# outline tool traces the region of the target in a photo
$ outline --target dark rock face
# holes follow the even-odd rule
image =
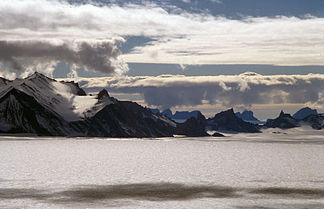
[[[97,97],[98,101],[99,100],[105,97],[109,98],[110,97],[106,89],[101,90],[98,94]]]
[[[75,125],[80,126],[84,126],[86,131],[85,135],[90,136],[119,137],[172,137],[175,131],[175,124],[173,126],[171,121],[167,121],[154,115],[148,110],[137,104],[138,103],[124,101],[120,101],[116,103],[107,106],[99,112],[93,117],[86,120],[82,122],[76,122]]]
[[[8,85],[6,84],[10,83],[10,81],[4,78],[0,77],[0,87],[3,86]]]
[[[72,135],[76,133],[75,132],[66,121],[65,121],[58,115],[53,112],[48,110],[39,104],[34,98],[30,96],[25,93],[13,88],[2,97],[0,99],[0,124],[1,122],[0,131],[2,133],[29,133],[44,136],[64,136],[68,133]]]
[[[209,136],[209,134],[205,131],[205,127],[203,121],[197,119],[193,117],[190,117],[185,123],[181,123],[177,125],[176,132],[176,134],[181,135],[185,135],[190,137],[194,137]]]
[[[282,110],[280,114],[276,119],[270,119],[266,122],[265,126],[271,128],[278,128],[285,129],[294,128],[299,126],[299,121],[294,118],[289,114],[285,114]]]
[[[302,125],[304,125],[311,126],[313,129],[318,130],[322,129],[324,126],[324,114],[311,114],[301,120],[296,119],[289,114],[285,114],[282,110],[280,114],[276,119],[269,119],[265,125],[265,127],[272,128],[277,128],[286,129],[298,127]]]
[[[311,115],[316,115],[318,114],[317,110],[309,108],[310,107],[306,107],[304,108],[303,108],[296,112],[293,116],[293,118],[300,120],[301,120]]]
[[[323,128],[324,128],[324,114],[317,114],[315,115],[310,115],[302,120],[302,122],[303,122],[310,125],[313,129],[320,130]]]
[[[253,133],[258,133],[260,132],[257,125],[243,121],[242,119],[237,117],[234,113],[233,109],[229,109],[229,110],[221,112],[215,115],[215,117],[207,120],[207,128],[211,130],[221,131],[230,132],[234,132]]]

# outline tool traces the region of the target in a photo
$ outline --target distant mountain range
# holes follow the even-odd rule
[[[217,132],[232,133],[259,133],[262,127],[269,128],[291,128],[303,125],[308,125],[315,129],[322,129],[324,126],[324,116],[309,108],[304,108],[299,111],[293,116],[281,112],[278,118],[268,120],[264,126],[259,125],[260,121],[254,117],[252,111],[245,111],[242,113],[234,113],[233,109],[217,113],[214,117],[207,119],[199,110],[190,112],[184,111],[179,111],[174,114],[168,109],[161,112],[157,109],[151,109],[145,108],[133,102],[127,101],[121,101],[109,96],[109,93],[104,89],[96,95],[88,95],[81,89],[77,83],[72,82],[58,81],[47,77],[39,73],[36,73],[24,79],[8,80],[0,77],[0,134],[32,134],[42,136],[80,136],[103,137],[170,137],[174,135],[199,136],[209,136],[206,131],[211,131],[216,132],[213,136],[223,136]]]
[[[255,133],[260,132],[261,128],[277,128],[286,129],[298,127],[303,125],[310,126],[314,129],[320,130],[320,129],[324,128],[324,114],[318,114],[317,110],[306,107],[296,112],[293,116],[287,114],[282,111],[277,118],[273,119],[269,119],[265,122],[261,121],[255,117],[253,112],[248,110],[243,111],[242,113],[238,112],[234,113],[233,108],[226,111],[216,114],[214,118],[205,119],[203,123],[205,127],[205,130],[226,132],[235,133]],[[149,109],[153,112],[165,116],[178,123],[182,123],[190,118],[194,118],[196,119],[201,115],[202,115],[200,111],[196,110],[191,112],[185,111],[177,111],[174,115],[170,109],[167,109],[161,112],[157,109]]]
[[[174,115],[170,109],[166,109],[163,111],[162,112],[158,109],[150,109],[152,113],[157,114],[159,114],[167,117],[177,122],[182,123],[191,118],[192,117],[197,118],[200,113],[201,115],[201,112],[197,110],[191,111],[176,111]]]
[[[176,111],[174,115],[170,109],[167,109],[161,112],[159,109],[150,109],[152,113],[156,114],[160,114],[169,118],[176,122],[182,123],[192,117],[197,118],[200,113],[201,115],[201,112],[197,110],[191,111]],[[247,122],[255,124],[263,124],[265,123],[261,121],[254,117],[254,113],[251,111],[246,110],[242,112],[243,113],[237,112],[235,114],[236,116],[246,122]]]
[[[277,128],[286,129],[298,127],[303,125],[310,126],[314,129],[319,130],[323,129],[324,127],[324,114],[318,114],[316,110],[310,110],[312,109],[308,108],[304,108],[300,110],[293,116],[289,114],[287,114],[282,111],[278,117],[274,119],[268,119],[265,125],[265,127],[272,128]],[[298,117],[302,115],[304,117]]]

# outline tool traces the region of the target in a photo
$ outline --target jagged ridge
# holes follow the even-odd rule
[[[260,131],[257,125],[247,122],[244,121],[236,116],[233,109],[230,109],[226,111],[223,111],[215,115],[214,117],[207,120],[207,129],[212,130],[228,132],[239,132],[252,133],[256,133],[260,132]]]

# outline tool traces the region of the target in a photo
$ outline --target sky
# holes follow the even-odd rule
[[[276,117],[282,109],[287,112],[293,113],[306,105],[324,112],[324,36],[324,0],[318,0],[157,0],[153,1],[135,0],[88,0],[0,0],[0,76],[10,79],[27,76],[36,70],[54,78],[67,78],[80,81],[81,86],[90,93],[105,88],[116,98],[135,101],[142,105],[161,109],[170,108],[174,111],[199,109],[208,117],[222,110],[233,107],[237,112],[246,109],[253,110],[261,120]]]

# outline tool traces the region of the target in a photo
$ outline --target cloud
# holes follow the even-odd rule
[[[132,54],[126,55],[123,58],[136,62],[140,56],[148,63],[152,60],[149,55],[154,51],[159,51],[159,56],[154,59],[164,63],[205,64],[262,64],[285,65],[323,65],[324,55],[323,51],[324,39],[320,34],[324,33],[324,29],[320,33],[318,27],[324,28],[324,19],[312,17],[303,19],[294,17],[274,17],[276,18],[263,17],[257,18],[247,17],[241,20],[234,20],[218,17],[201,16],[196,18],[191,17],[177,22],[178,28],[174,28],[170,27],[170,31],[178,32],[178,35],[170,35],[156,40],[145,46],[141,46],[134,49]],[[171,22],[176,22],[176,19]]]
[[[11,72],[15,71],[23,77],[31,72],[36,71],[51,75],[59,62],[64,62],[70,64],[71,70],[71,74],[76,75],[76,69],[81,67],[108,75],[122,74],[128,70],[128,66],[120,57],[121,51],[117,48],[117,44],[125,40],[121,37],[110,34],[102,35],[107,31],[101,31],[99,19],[93,17],[98,6],[90,5],[72,5],[62,1],[32,0],[21,1],[15,0],[11,1],[5,0],[0,2],[0,60],[2,68],[2,74],[7,77],[12,77]]]
[[[103,41],[99,42],[79,41],[69,42],[71,41],[61,41],[57,43],[53,43],[48,41],[24,40],[12,41],[0,41],[0,61],[8,64],[11,68],[20,72],[24,72],[33,71],[33,69],[43,71],[42,67],[47,64],[52,65],[52,70],[49,70],[50,72],[54,70],[54,66],[59,62],[64,62],[69,63],[72,65],[81,66],[101,73],[108,74],[121,73],[126,70],[123,62],[118,59],[120,52],[113,42]],[[44,69],[50,69],[48,67]]]
[[[101,88],[106,88],[113,93],[126,93],[133,94],[135,93],[143,95],[145,102],[149,105],[159,106],[165,108],[179,106],[192,106],[209,103],[210,104],[220,104],[227,107],[248,107],[254,104],[287,104],[291,103],[324,105],[324,75],[319,74],[297,75],[286,75],[264,76],[252,72],[248,72],[234,76],[193,76],[171,75],[153,76],[121,77],[115,78],[111,77],[101,78],[78,78],[84,88],[90,91],[98,90]]]
[[[231,19],[223,17],[217,17],[207,13],[189,13],[178,8],[168,10],[155,4],[124,4],[120,6],[113,4],[102,5],[82,4],[70,4],[64,1],[46,0],[0,0],[0,39],[8,41],[25,40],[82,40],[89,42],[96,40],[109,40],[116,39],[120,40],[124,37],[146,37],[153,40],[143,45],[135,47],[127,54],[119,56],[128,62],[136,62],[190,64],[261,64],[284,65],[324,65],[324,37],[324,18],[310,16],[302,18],[281,16],[273,17],[244,17],[240,19]]]

